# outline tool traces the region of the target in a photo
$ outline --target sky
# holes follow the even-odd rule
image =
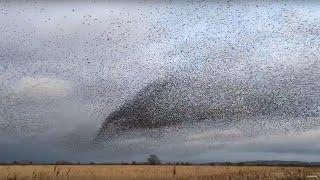
[[[142,130],[126,133],[111,142],[92,145],[91,143],[105,119],[114,111],[152,82],[174,76],[183,78],[195,76],[201,86],[212,85],[222,79],[217,74],[240,81],[249,79],[266,87],[277,85],[287,79],[302,79],[303,85],[298,88],[288,82],[288,91],[295,88],[301,93],[314,99],[313,110],[320,111],[319,72],[320,24],[320,3],[316,1],[286,1],[282,2],[268,1],[154,1],[150,2],[140,1],[40,1],[0,1],[0,162],[10,162],[15,160],[22,161],[54,162],[61,160],[88,162],[92,161],[101,162],[143,161],[148,154],[157,154],[165,161],[209,162],[214,161],[282,160],[320,161],[319,126],[319,116],[287,118],[281,117],[248,117],[237,122],[227,123],[214,121],[200,123],[196,125],[187,125],[183,128],[169,127],[163,136],[150,136],[153,130]],[[204,99],[209,96],[201,94]]]

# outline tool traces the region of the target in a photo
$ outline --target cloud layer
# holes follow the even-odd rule
[[[249,1],[213,2],[169,2],[129,3],[103,2],[89,3],[77,1],[73,3],[53,2],[33,2],[1,1],[0,15],[0,161],[26,160],[49,161],[65,160],[84,161],[111,161],[142,160],[148,153],[159,153],[164,160],[185,160],[196,161],[219,160],[246,160],[271,158],[290,160],[317,160],[318,118],[298,118],[264,117],[257,119],[245,119],[236,124],[199,125],[200,129],[196,127],[174,127],[164,130],[171,136],[159,137],[156,131],[153,137],[148,137],[149,132],[129,132],[110,144],[116,148],[111,148],[109,143],[94,147],[88,145],[107,116],[127,101],[134,98],[139,91],[156,80],[165,79],[172,76],[195,79],[194,87],[204,84],[214,86],[217,75],[222,75],[235,81],[252,80],[262,85],[261,90],[273,87],[272,80],[282,79],[275,82],[285,87],[295,88],[281,88],[289,93],[300,92],[308,92],[309,99],[317,100],[319,77],[320,19],[320,4],[314,1],[276,2]],[[302,77],[296,88],[292,80]]]

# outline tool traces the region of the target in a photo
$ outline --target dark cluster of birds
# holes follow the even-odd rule
[[[203,80],[209,75],[192,77],[189,71],[177,77],[171,77],[163,80],[159,80],[148,85],[139,92],[130,100],[109,115],[103,124],[98,134],[98,139],[107,139],[126,131],[144,129],[165,128],[175,126],[184,123],[196,123],[208,120],[214,123],[218,120],[222,120],[226,122],[239,121],[243,119],[254,118],[258,121],[262,117],[301,118],[301,119],[320,117],[319,84],[320,74],[316,72],[320,64],[318,61],[313,67],[308,67],[300,72],[293,74],[284,70],[278,76],[268,79],[261,80],[256,78],[249,79],[225,77],[220,73],[210,79]],[[270,74],[275,73],[271,70]]]
[[[22,8],[16,3],[0,1],[3,6],[0,13],[12,20],[16,11],[17,21],[2,20],[7,26],[0,25],[3,36],[0,41],[0,71],[5,81],[0,79],[0,83],[7,84],[4,97],[13,97],[11,84],[26,76],[32,77],[45,76],[55,77],[75,83],[73,98],[86,106],[92,114],[101,114],[105,119],[97,135],[97,139],[112,138],[113,135],[130,130],[163,128],[175,126],[186,122],[191,124],[207,120],[214,122],[223,119],[227,121],[264,116],[297,117],[319,117],[319,54],[319,16],[307,4],[290,2],[267,3],[261,2],[192,2],[134,3],[127,6],[123,4],[95,2],[93,6],[98,11],[92,11],[79,3],[57,14],[45,3],[31,3]],[[22,102],[13,102],[1,99],[3,107],[0,113],[4,122],[13,119],[32,119],[33,113],[19,112],[27,107],[27,103],[34,104],[22,98],[13,99]],[[42,108],[29,108],[37,111]]]

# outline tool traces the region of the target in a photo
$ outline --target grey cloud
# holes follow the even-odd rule
[[[197,139],[189,139],[182,136],[193,137],[200,133],[193,127],[189,132],[187,127],[165,130],[172,136],[156,137],[146,137],[149,132],[130,132],[114,142],[93,147],[87,142],[93,139],[103,120],[111,113],[142,89],[156,80],[174,75],[197,76],[200,84],[209,82],[215,74],[220,73],[236,80],[250,78],[250,74],[254,75],[253,79],[262,84],[283,76],[282,79],[290,81],[295,75],[301,77],[300,90],[306,92],[317,99],[318,93],[314,85],[318,82],[319,56],[318,10],[320,7],[318,2],[249,2],[245,1],[223,2],[193,2],[134,3],[129,4],[110,2],[88,3],[78,1],[73,3],[51,2],[12,2],[1,2],[0,31],[0,97],[10,97],[0,99],[0,155],[0,161],[25,160],[40,160],[54,161],[64,159],[89,161],[135,160],[144,158],[146,154],[156,152],[166,160],[181,160],[204,161],[208,159],[219,160],[233,160],[262,159],[267,156],[282,159],[316,160],[316,152],[319,148],[314,137],[304,136],[296,142],[285,135],[288,131],[293,134],[295,139],[308,130],[318,128],[317,118],[300,119],[262,118],[262,122],[256,119],[247,119],[235,125],[221,124],[224,131],[216,133],[214,128],[208,131],[208,135],[199,135]],[[7,95],[13,92],[17,83],[26,77],[35,78],[55,78],[71,84],[73,89],[66,97],[57,99],[41,98],[39,102],[30,97],[22,96],[15,98]],[[233,133],[242,131],[235,137],[225,133],[229,131]],[[286,86],[286,81],[275,81]],[[268,135],[275,135],[272,139],[268,141]],[[209,141],[213,135],[216,141]],[[35,138],[32,144],[28,138]],[[250,142],[253,136],[259,136]],[[116,148],[109,148],[110,143]],[[22,147],[26,147],[23,154]]]

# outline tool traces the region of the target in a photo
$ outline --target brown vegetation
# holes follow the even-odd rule
[[[127,165],[2,165],[0,168],[0,180],[26,180],[30,179],[37,180],[47,179],[76,180],[86,179],[105,180],[131,180],[157,179],[180,180],[191,180],[196,179],[200,180],[219,179],[223,180],[224,179],[276,179],[317,179],[320,175],[320,167],[277,167],[255,166],[184,166],[156,165],[152,166],[144,165],[137,165],[133,166]]]

